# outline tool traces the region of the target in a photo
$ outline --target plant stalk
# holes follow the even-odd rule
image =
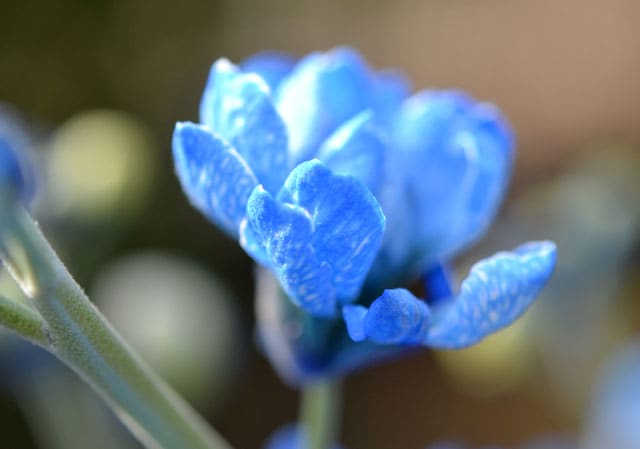
[[[16,201],[0,201],[0,257],[22,288],[46,326],[46,339],[37,333],[38,317],[23,310],[4,307],[22,320],[22,332],[31,334],[33,340],[47,349],[74,370],[101,395],[135,436],[148,448],[167,449],[227,449],[231,448],[191,407],[145,364],[106,320],[73,279],[29,214]]]
[[[337,379],[325,379],[304,386],[302,394],[301,415],[301,419],[307,444],[306,449],[330,449],[334,447],[338,437],[341,414],[341,382]]]

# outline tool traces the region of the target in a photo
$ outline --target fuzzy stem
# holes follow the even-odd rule
[[[41,346],[45,347],[49,344],[46,324],[38,312],[28,305],[15,300],[10,299],[0,294],[0,326],[3,326],[13,331],[32,342]]]
[[[180,397],[158,376],[153,372],[116,332],[91,302],[66,269],[36,224],[22,207],[12,201],[2,201],[0,209],[0,256],[48,327],[48,340],[44,346],[75,371],[101,395],[138,439],[148,448],[167,449],[230,449],[229,445]],[[30,318],[25,321],[25,332],[31,330],[36,322]],[[22,317],[28,316],[21,310]]]

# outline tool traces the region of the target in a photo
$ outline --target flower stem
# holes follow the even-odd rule
[[[0,257],[30,299],[34,309],[32,314],[28,309],[9,308],[6,303],[0,310],[7,325],[18,333],[27,334],[73,369],[101,395],[137,438],[148,448],[167,449],[230,449],[229,445],[181,398],[140,359],[105,319],[70,275],[36,224],[22,207],[13,201],[0,201]],[[45,326],[46,340],[38,334],[39,316]],[[16,317],[6,316],[6,310],[12,311]]]
[[[302,394],[301,418],[307,443],[306,449],[331,449],[335,444],[339,430],[339,425],[341,413],[341,384],[339,380],[335,379],[325,379],[304,386]]]
[[[35,309],[18,301],[10,299],[0,294],[0,326],[4,326],[12,330],[21,336],[41,346],[46,346],[48,343],[48,337],[46,331],[46,324]]]
[[[50,364],[43,364],[38,367],[38,376],[28,376],[14,392],[18,403],[31,434],[39,448],[54,449],[133,449],[139,447],[130,436],[125,434],[126,431],[114,426],[110,414],[86,386],[78,382],[73,373],[61,366]]]

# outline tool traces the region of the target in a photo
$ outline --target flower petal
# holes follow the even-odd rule
[[[280,203],[259,185],[250,196],[247,206],[248,225],[259,243],[263,248],[270,267],[273,269],[284,290],[293,302],[315,316],[331,316],[335,313],[336,299],[331,283],[331,267],[318,259],[311,244],[313,226],[308,213],[301,208],[293,205]]]
[[[295,164],[312,158],[321,142],[342,123],[366,108],[369,102],[370,90],[369,70],[364,62],[356,52],[348,48],[338,48],[324,54],[314,53],[302,59],[280,85],[275,95],[277,108],[285,122],[289,131],[290,152]]]
[[[355,341],[367,339],[380,344],[418,344],[426,333],[431,321],[431,315],[428,305],[405,289],[385,290],[383,294],[372,303],[368,311],[363,307],[359,306],[355,309],[347,306],[343,309],[343,317],[350,335]]]
[[[332,282],[339,302],[348,302],[354,300],[359,293],[362,285],[380,245],[384,231],[385,219],[381,209],[375,198],[360,181],[350,176],[335,175],[317,159],[300,164],[287,179],[278,197],[279,201],[294,204],[307,211],[313,224],[312,246],[319,261],[332,267]]]
[[[18,160],[17,156],[9,142],[0,134],[0,190],[4,192],[11,191],[20,196],[22,195],[25,189],[25,182],[21,165]]]
[[[405,102],[397,118],[394,133],[395,144],[401,154],[397,157],[402,161],[398,170],[406,183],[405,197],[413,199],[410,208],[413,212],[411,217],[397,213],[398,219],[390,217],[390,228],[403,227],[398,221],[410,220],[415,230],[411,246],[418,256],[411,271],[423,271],[440,259],[448,258],[473,242],[485,232],[496,213],[506,190],[512,163],[513,139],[507,123],[495,107],[475,101],[464,94],[455,91],[421,92]],[[387,202],[399,202],[400,198],[389,198]]]
[[[299,387],[313,381],[344,376],[353,371],[394,357],[406,351],[407,347],[399,346],[378,345],[371,342],[355,342],[350,338],[342,324],[333,317],[329,318],[313,316],[294,304],[282,290],[279,282],[271,270],[261,267],[256,270],[256,336],[260,348],[271,361],[278,373],[289,385]]]
[[[246,253],[258,263],[269,268],[271,262],[266,252],[261,236],[257,235],[246,217],[240,224],[239,233],[239,243]]]
[[[424,275],[423,280],[424,288],[425,286],[426,298],[430,304],[435,304],[445,300],[451,299],[454,295],[453,288],[451,282],[451,267],[438,263]]]
[[[306,449],[310,447],[306,430],[303,425],[297,423],[295,424],[289,424],[280,428],[270,436],[263,449]],[[330,449],[340,449],[339,445],[332,445]]]
[[[347,310],[343,315],[350,334],[355,341],[366,339],[382,344],[399,343],[409,345],[419,344],[442,349],[457,349],[469,346],[478,342],[488,335],[506,327],[526,311],[550,277],[555,264],[556,250],[553,242],[532,242],[521,246],[512,252],[499,253],[474,265],[468,277],[463,281],[460,295],[446,303],[429,308],[426,303],[404,289],[386,290],[383,295],[374,301],[368,310]]]
[[[31,140],[28,135],[26,125],[12,108],[0,103],[0,189],[7,189],[5,193],[11,191],[17,195],[24,205],[28,205],[35,195],[37,188],[37,161],[30,152]]]
[[[398,111],[403,101],[409,96],[411,89],[411,85],[408,79],[404,75],[396,71],[389,70],[379,72],[374,75],[373,81],[372,108],[376,114],[376,121],[389,124]]]
[[[284,180],[289,169],[287,134],[284,123],[273,105],[269,88],[261,78],[254,74],[244,74],[226,60],[220,60],[213,65],[207,86],[201,104],[201,121],[229,142],[243,157],[259,180],[268,190],[276,192]]]
[[[423,342],[429,346],[448,349],[462,348],[477,343],[485,337],[509,325],[526,311],[551,276],[556,261],[556,246],[551,242],[529,242],[517,248],[512,252],[501,252],[474,265],[468,277],[463,281],[460,295],[451,303],[443,306],[434,318],[434,322]]]
[[[305,449],[308,445],[303,427],[297,424],[290,424],[280,428],[269,437],[263,449]]]
[[[194,206],[220,227],[233,236],[237,236],[240,223],[245,216],[246,204],[250,194],[258,183],[253,173],[242,158],[229,144],[200,125],[187,122],[183,123],[176,124],[173,136],[173,152],[176,171],[185,192]]]
[[[243,72],[248,73],[256,73],[265,81],[273,93],[282,79],[290,73],[296,64],[296,59],[285,53],[274,51],[266,51],[254,55],[244,60],[240,65]]]
[[[218,60],[212,65],[207,82],[200,104],[200,122],[207,125],[212,129],[218,131],[223,128],[225,103],[228,100],[226,96],[231,82],[241,74],[236,66],[226,59],[223,58]]]
[[[342,310],[343,318],[345,322],[349,336],[353,340],[357,342],[363,341],[367,339],[367,335],[365,329],[365,320],[368,310],[366,307],[359,305],[345,305]]]
[[[374,125],[372,111],[365,111],[354,117],[339,128],[324,142],[319,151],[317,157],[329,167],[334,173],[350,175],[362,182],[371,192],[376,192],[381,182],[385,155],[386,144],[379,130]]]

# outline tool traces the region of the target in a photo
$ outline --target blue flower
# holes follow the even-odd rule
[[[281,427],[270,436],[263,449],[305,449],[309,447],[305,431],[303,426],[296,424],[292,424]],[[331,449],[340,449],[340,446],[335,446]]]
[[[14,150],[7,139],[0,135],[0,189],[7,190],[21,191],[24,184],[21,168]]]
[[[33,194],[34,186],[34,180],[32,175],[29,171],[29,165],[26,160],[27,140],[19,125],[18,121],[10,110],[2,105],[0,105],[0,190],[5,195],[15,195],[22,201],[26,203],[30,200]]]
[[[449,281],[445,263],[483,235],[493,219],[505,193],[513,163],[514,138],[508,124],[496,108],[457,91],[424,91],[409,97],[410,85],[401,74],[391,71],[374,72],[353,49],[341,48],[309,55],[296,62],[282,53],[259,54],[236,66],[224,59],[213,64],[200,106],[200,123],[177,123],[173,138],[173,151],[178,176],[191,203],[242,246],[262,268],[257,291],[258,331],[263,347],[280,373],[293,383],[345,372],[412,347],[463,348],[506,326],[524,312],[551,275],[555,261],[555,246],[550,242],[529,243],[476,264],[458,294]],[[426,300],[415,296],[403,287],[421,277],[426,285]]]

